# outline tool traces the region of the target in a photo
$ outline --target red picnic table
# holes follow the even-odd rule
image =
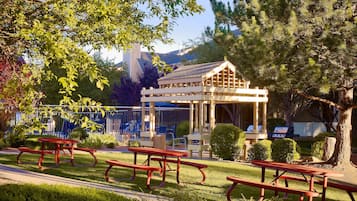
[[[138,163],[137,162],[137,154],[145,154],[147,155],[147,159],[148,167],[150,164],[150,159],[153,155],[162,157],[162,163],[163,161],[162,169],[162,173],[163,173],[162,177],[162,181],[160,185],[162,187],[165,183],[166,171],[167,161],[167,157],[176,157],[177,159],[176,174],[176,179],[178,184],[180,183],[179,176],[181,162],[181,158],[185,156],[189,156],[187,152],[169,150],[165,150],[156,148],[146,147],[129,147],[128,150],[134,153],[134,164]],[[134,176],[134,178],[136,173],[135,168],[133,171]]]
[[[326,191],[328,184],[328,177],[341,177],[344,175],[343,174],[332,170],[314,167],[305,165],[297,164],[292,164],[276,162],[268,161],[258,161],[256,160],[251,162],[253,165],[261,167],[261,182],[264,183],[265,179],[265,169],[267,168],[276,170],[273,181],[271,182],[273,183],[278,181],[281,176],[282,178],[284,174],[288,172],[297,173],[301,174],[309,183],[309,191],[313,192],[314,190],[315,177],[322,177],[323,179],[322,185],[323,189],[322,194],[322,201],[325,201],[326,197]],[[313,197],[309,197],[309,200],[311,201]],[[305,177],[307,176],[311,177],[308,179]],[[280,174],[279,171],[283,171]],[[265,189],[260,189],[263,190]]]
[[[50,143],[55,145],[55,158],[56,166],[58,166],[60,161],[60,157],[61,145],[66,145],[70,151],[70,159],[72,166],[74,165],[73,160],[74,162],[74,154],[73,156],[74,145],[78,143],[78,141],[76,140],[71,139],[53,138],[41,138],[37,139],[41,142],[41,155],[38,164],[40,168],[41,168],[45,153],[45,145],[46,143]]]

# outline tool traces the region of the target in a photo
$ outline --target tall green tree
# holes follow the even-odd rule
[[[113,104],[110,97],[113,89],[114,84],[119,84],[121,76],[123,75],[124,71],[117,67],[113,61],[102,58],[100,52],[96,52],[93,56],[94,61],[95,61],[97,66],[100,71],[108,80],[108,85],[104,86],[103,90],[96,87],[95,83],[92,83],[86,75],[77,77],[79,78],[75,81],[78,83],[78,87],[74,93],[74,97],[78,97],[78,95],[83,94],[92,99],[105,105],[111,105]],[[59,91],[60,87],[59,83],[54,82],[51,80],[46,81],[42,81],[41,86],[39,86],[45,97],[42,99],[42,103],[52,105],[58,105],[63,96],[62,94],[56,93]],[[57,68],[54,63],[51,67],[52,73],[57,77],[65,76],[65,71],[57,66]]]
[[[337,141],[334,154],[329,161],[334,165],[341,167],[350,166],[351,148],[351,118],[352,110],[357,107],[353,99],[353,90],[355,86],[357,56],[357,13],[356,2],[351,0],[332,0],[328,1],[320,0],[300,0],[292,1],[268,0],[235,1],[230,5],[211,0],[216,16],[216,41],[222,45],[229,47],[228,54],[229,60],[233,62],[245,76],[259,86],[265,86],[272,90],[284,92],[290,91],[312,100],[316,100],[335,107],[339,112],[339,117],[337,129]],[[331,91],[337,91],[339,95],[338,102],[322,98],[317,94],[326,94]],[[236,37],[229,31],[232,26],[240,27],[242,35]]]
[[[171,29],[174,21],[181,16],[192,15],[201,11],[202,7],[196,4],[196,0],[182,0],[178,1],[166,0],[113,0],[109,1],[87,0],[83,1],[75,0],[1,0],[0,15],[1,22],[0,27],[0,61],[6,63],[11,66],[15,66],[18,56],[25,56],[29,60],[11,79],[7,79],[5,84],[1,84],[0,105],[2,109],[30,113],[34,112],[34,106],[41,105],[42,93],[37,87],[43,81],[57,82],[60,87],[59,92],[62,97],[60,104],[66,106],[57,109],[63,112],[69,110],[77,112],[86,106],[100,106],[98,102],[74,92],[78,89],[78,78],[87,77],[91,82],[95,83],[96,87],[103,90],[104,86],[108,85],[108,81],[97,66],[89,50],[97,50],[104,48],[128,49],[134,43],[139,43],[153,50],[152,42],[159,40],[166,43],[171,41],[167,34]],[[53,73],[53,67],[60,69],[64,75],[58,76]]]

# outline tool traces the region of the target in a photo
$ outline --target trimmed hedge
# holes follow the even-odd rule
[[[87,138],[79,143],[78,144],[79,147],[86,147],[98,149],[103,147],[104,146],[108,148],[114,148],[117,144],[117,142],[116,137],[110,134],[90,134]]]
[[[248,151],[248,160],[264,160],[271,159],[271,147],[272,141],[268,140],[260,140],[251,147]]]
[[[311,155],[319,159],[322,159],[323,154],[324,150],[323,150],[326,136],[327,137],[334,137],[336,136],[335,133],[329,132],[322,132],[320,133],[314,137],[314,143],[312,144],[311,151]]]
[[[183,121],[179,123],[176,128],[176,137],[183,137],[184,135],[188,135],[189,133],[189,121]]]
[[[231,124],[218,124],[212,132],[210,142],[213,154],[214,154],[223,159],[228,160],[234,160],[239,158],[242,149],[244,145],[245,139],[245,132],[239,128]]]
[[[300,158],[300,154],[297,151],[297,143],[292,139],[288,138],[285,138],[281,139],[277,139],[273,141],[272,146],[272,160],[278,162],[283,162],[290,163],[295,160],[297,160]]]

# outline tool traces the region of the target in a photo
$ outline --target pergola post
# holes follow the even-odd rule
[[[149,115],[150,121],[150,130],[149,130],[151,137],[153,137],[155,133],[155,111],[154,102],[150,102],[150,111]]]
[[[194,132],[198,132],[199,128],[199,114],[198,116],[199,110],[199,105],[197,102],[195,105],[195,116],[194,120],[195,120],[194,128]]]
[[[258,120],[259,114],[259,102],[255,102],[254,104],[253,102],[253,131],[254,133],[258,133],[258,124],[259,118]]]
[[[194,119],[194,105],[193,101],[190,101],[189,108],[189,133],[187,134],[191,134],[193,133]]]
[[[215,127],[216,118],[215,117],[215,104],[213,100],[211,100],[210,107],[209,124],[209,128],[211,132]]]
[[[145,102],[142,102],[141,113],[141,132],[144,132],[145,130],[145,114],[146,116],[145,109]]]
[[[266,134],[267,132],[267,103],[265,102],[263,102],[263,106],[262,111],[263,115],[262,113],[262,132]]]
[[[199,127],[200,139],[201,137],[200,143],[201,147],[199,151],[199,157],[202,158],[202,154],[203,150],[202,151],[203,140],[203,136],[204,120],[204,105],[203,101],[199,101]]]

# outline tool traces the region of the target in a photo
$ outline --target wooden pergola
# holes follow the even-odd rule
[[[189,104],[189,135],[200,134],[190,139],[198,138],[202,140],[203,136],[210,133],[215,126],[216,122],[215,111],[216,104],[249,103],[253,103],[253,131],[246,139],[264,139],[267,137],[266,124],[266,118],[268,97],[268,91],[265,89],[249,88],[250,81],[245,80],[241,74],[236,71],[236,67],[228,61],[217,62],[182,66],[158,80],[159,88],[142,89],[141,93],[142,111],[142,122],[145,122],[145,116],[149,116],[149,130],[145,130],[145,124],[141,124],[141,137],[152,138],[155,134],[155,111],[154,102],[160,102],[183,103]],[[188,150],[202,150],[202,146],[196,146],[189,143]],[[262,130],[258,131],[259,117],[261,113],[261,117]],[[151,140],[142,143],[143,146],[152,146]],[[149,108],[148,115],[146,115],[145,107],[145,103],[149,103]],[[260,113],[259,108],[263,109]]]

